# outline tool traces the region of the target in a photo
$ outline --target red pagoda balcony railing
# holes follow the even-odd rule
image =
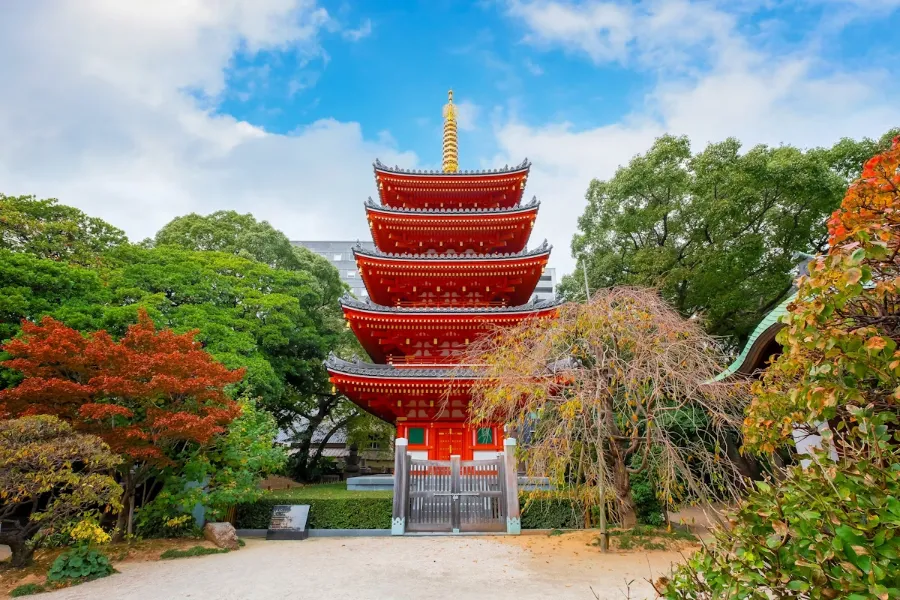
[[[418,368],[433,366],[436,367],[464,367],[479,366],[466,363],[459,363],[459,356],[388,356],[386,363],[399,368],[407,367]]]
[[[469,307],[473,308],[488,307],[504,307],[509,305],[504,301],[488,301],[457,299],[452,299],[451,301],[445,302],[429,300],[415,301],[396,301],[395,306],[402,308],[431,308],[435,307],[456,308]]]
[[[455,365],[458,357],[454,356],[388,356],[387,363],[398,367],[407,366],[413,366],[420,367],[426,365],[448,366]]]

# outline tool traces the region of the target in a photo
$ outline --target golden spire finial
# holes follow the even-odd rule
[[[446,173],[453,173],[458,171],[457,119],[457,112],[456,107],[453,103],[453,90],[448,90],[448,102],[443,109],[444,124],[443,141],[443,153],[442,170]]]

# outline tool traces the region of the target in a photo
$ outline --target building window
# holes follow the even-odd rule
[[[346,277],[349,278],[355,278],[356,276],[356,271],[354,270],[350,270],[346,271]]]
[[[334,254],[333,256],[333,260],[336,261],[341,261],[342,259],[342,254]]]
[[[479,428],[477,431],[477,435],[476,439],[478,445],[488,445],[493,444],[493,428],[487,427],[489,428]]]
[[[420,427],[409,427],[408,430],[408,443],[411,445],[424,445],[425,441],[425,437],[424,428]]]
[[[543,275],[540,277],[540,281],[550,281],[552,280],[551,276],[547,275]]]
[[[553,292],[553,288],[551,287],[536,287],[535,290],[536,293],[551,293]]]

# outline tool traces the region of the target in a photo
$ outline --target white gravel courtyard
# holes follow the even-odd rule
[[[603,599],[625,600],[627,581],[631,581],[630,600],[655,597],[645,578],[667,574],[671,563],[682,558],[678,552],[635,552],[601,555],[597,549],[586,544],[584,536],[548,536],[493,537],[313,538],[308,540],[272,542],[250,539],[245,547],[229,554],[153,562],[127,562],[118,564],[118,575],[36,597],[42,600],[85,599],[145,600],[206,599],[226,600],[313,599],[329,600],[474,598],[507,599],[594,599],[591,588]]]

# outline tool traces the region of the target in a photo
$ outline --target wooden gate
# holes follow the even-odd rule
[[[394,515],[392,528],[394,533],[413,532],[490,532],[505,531],[518,534],[519,526],[517,472],[508,473],[508,454],[504,453],[493,459],[462,461],[459,456],[452,456],[449,461],[414,459],[406,451],[405,444],[398,444],[395,472]]]

